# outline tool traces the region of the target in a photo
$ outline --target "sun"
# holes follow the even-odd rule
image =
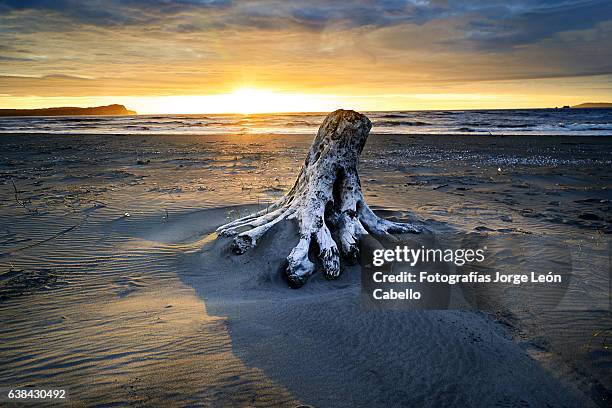
[[[324,109],[326,104],[318,97],[305,94],[275,92],[271,90],[254,88],[240,88],[227,95],[228,108],[233,112],[246,114],[261,113],[296,112],[315,111]]]
[[[250,88],[240,88],[229,94],[230,102],[233,107],[234,112],[246,114],[270,112],[277,112],[283,107],[280,103],[280,96],[269,90]]]

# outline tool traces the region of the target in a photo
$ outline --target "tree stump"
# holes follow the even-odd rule
[[[292,189],[282,198],[264,210],[221,226],[216,231],[223,236],[235,236],[231,250],[236,254],[241,254],[256,245],[258,240],[276,224],[284,220],[298,220],[300,239],[287,258],[288,264],[285,271],[290,286],[298,288],[303,285],[316,269],[315,265],[309,258],[309,251],[317,254],[325,276],[332,280],[340,275],[340,254],[349,262],[357,261],[359,239],[364,234],[370,233],[379,236],[397,233],[417,233],[421,230],[413,225],[388,221],[375,215],[365,202],[358,174],[358,162],[372,125],[366,116],[351,110],[336,110],[325,118],[310,148],[304,164]]]

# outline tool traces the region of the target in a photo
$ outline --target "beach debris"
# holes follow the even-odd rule
[[[28,212],[31,214],[38,214],[38,210],[35,208],[31,208],[31,200],[24,200],[20,198],[20,192],[17,188],[15,183],[13,179],[11,179],[11,182],[13,187],[14,193],[14,197],[17,204],[23,208]]]
[[[596,221],[601,220],[601,216],[600,218],[597,214],[589,213],[586,212],[579,215],[578,218],[585,220],[591,220]]]
[[[422,230],[414,225],[394,222],[377,217],[365,202],[357,169],[360,156],[372,125],[366,116],[351,110],[337,110],[327,116],[321,125],[310,148],[304,164],[293,187],[287,194],[265,209],[219,227],[216,231],[222,236],[235,236],[232,243],[232,251],[239,255],[256,245],[259,239],[276,224],[284,220],[296,219],[299,224],[300,239],[287,258],[286,276],[290,285],[295,288],[302,286],[315,271],[315,263],[308,258],[311,246],[317,248],[316,254],[327,279],[336,279],[340,274],[340,256],[353,263],[358,257],[358,243],[361,236],[368,233],[379,236],[388,236],[395,233],[418,233]]]
[[[104,208],[107,207],[107,204],[103,202],[96,200],[92,200],[90,201],[92,204],[92,209]]]
[[[60,278],[60,275],[50,269],[45,268],[28,270],[12,268],[5,272],[0,272],[0,303],[16,297],[32,294],[36,292],[52,290],[65,284]]]

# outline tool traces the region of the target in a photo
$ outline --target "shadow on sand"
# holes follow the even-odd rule
[[[192,288],[205,304],[208,314],[224,318],[231,338],[233,352],[246,366],[261,369],[269,379],[287,389],[297,400],[319,407],[469,406],[473,407],[556,406],[584,406],[576,392],[561,384],[525,353],[499,325],[482,313],[458,311],[363,310],[360,304],[360,276],[358,266],[348,267],[337,281],[327,281],[319,274],[314,275],[305,286],[297,290],[288,288],[281,272],[285,257],[298,240],[295,226],[289,222],[279,224],[265,236],[253,250],[241,256],[231,255],[228,238],[217,238],[214,229],[225,221],[230,208],[219,208],[176,216],[157,230],[147,232],[148,239],[171,245],[178,251],[176,271],[181,281]],[[250,211],[253,207],[241,207],[241,211]]]

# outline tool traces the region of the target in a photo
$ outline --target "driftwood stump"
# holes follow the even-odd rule
[[[235,236],[231,247],[234,253],[241,254],[257,244],[258,239],[276,224],[284,220],[298,220],[300,239],[287,258],[286,276],[292,287],[301,287],[315,270],[315,264],[308,258],[311,247],[315,250],[326,278],[335,279],[340,275],[340,253],[348,262],[354,262],[358,257],[358,243],[361,235],[369,233],[380,236],[395,233],[419,233],[419,229],[413,225],[393,222],[380,218],[373,213],[366,203],[362,192],[357,168],[359,159],[372,125],[366,116],[350,110],[337,110],[327,116],[320,127],[293,188],[282,198],[264,210],[221,226],[216,230],[222,236]]]

